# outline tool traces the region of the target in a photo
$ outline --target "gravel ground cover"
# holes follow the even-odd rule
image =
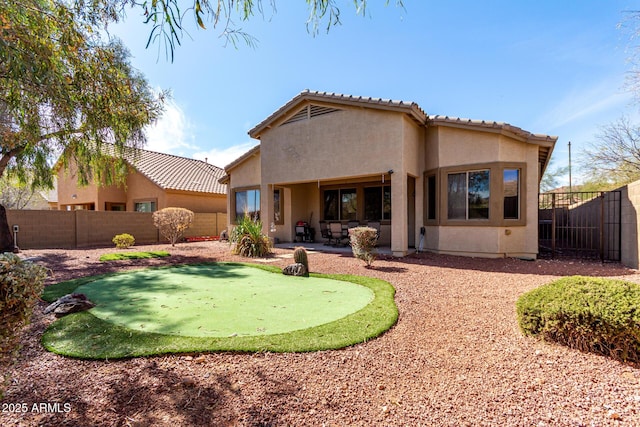
[[[389,426],[640,426],[640,367],[524,337],[518,329],[514,304],[520,294],[562,276],[577,274],[620,278],[640,283],[640,274],[616,264],[543,260],[533,262],[510,259],[487,260],[427,254],[378,259],[371,270],[358,260],[344,254],[311,253],[308,259],[313,272],[360,274],[379,278],[394,284],[400,316],[397,324],[380,338],[341,350],[296,354],[247,354],[225,353],[179,355],[112,361],[82,361],[47,353],[38,342],[42,333],[55,317],[41,313],[47,304],[41,303],[34,313],[33,323],[24,331],[22,357],[11,371],[13,379],[1,404],[0,426],[199,426],[323,426],[380,425]],[[114,249],[24,251],[22,255],[36,258],[54,271],[50,283],[93,274],[150,266],[209,261],[245,261],[229,254],[229,246],[219,242],[184,243],[173,248],[163,245],[136,247],[140,250],[170,250],[171,258],[102,263],[97,258]],[[283,266],[291,262],[292,251],[278,248],[272,258],[258,261]]]

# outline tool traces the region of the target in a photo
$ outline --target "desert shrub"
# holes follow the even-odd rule
[[[100,256],[99,261],[103,262],[124,260],[143,259],[156,258],[167,257],[171,255],[165,251],[155,251],[133,252],[128,252],[123,252],[107,254]]]
[[[364,261],[368,267],[371,266],[377,255],[377,230],[370,227],[356,227],[349,230],[350,242],[352,249],[352,251],[355,257]]]
[[[170,207],[159,210],[153,213],[153,219],[154,225],[158,228],[160,232],[171,244],[173,247],[179,241],[185,231],[189,228],[193,221],[194,217],[194,213],[188,209],[175,207]]]
[[[47,270],[43,267],[28,261],[24,261],[15,254],[5,253],[0,255],[0,366],[8,367],[13,360],[19,348],[19,330],[28,323],[34,306],[38,300],[43,288],[44,281],[47,275]],[[0,398],[2,398],[5,383],[8,373],[3,371],[0,380]]]
[[[575,349],[606,355],[618,360],[640,362],[640,285],[617,280],[578,276],[564,278],[540,287],[522,295],[518,300],[516,306],[519,325],[525,335],[534,335],[546,340],[557,342]]]
[[[135,244],[135,238],[130,234],[125,233],[121,234],[115,235],[112,241],[116,246],[116,248],[121,249],[126,249]]]
[[[246,257],[261,257],[271,253],[271,243],[268,237],[262,233],[262,222],[259,220],[253,220],[248,215],[238,219],[238,223],[232,230],[229,240],[233,247],[232,252]]]
[[[307,272],[306,276],[308,276],[309,268],[308,259],[308,255],[306,251],[303,247],[296,247],[294,250],[293,257],[294,255],[294,261],[297,263],[303,264],[305,267]]]

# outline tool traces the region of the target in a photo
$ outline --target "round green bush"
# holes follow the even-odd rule
[[[115,235],[112,241],[116,246],[116,248],[123,249],[129,248],[129,247],[134,245],[135,243],[135,239],[132,235],[127,233],[126,233]]]
[[[605,355],[618,360],[634,362],[640,362],[640,285],[619,280],[578,276],[564,278],[540,287],[522,295],[516,303],[517,316],[519,325],[524,334],[538,336],[545,340],[552,341],[580,350]]]

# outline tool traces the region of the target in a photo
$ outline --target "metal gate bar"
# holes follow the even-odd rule
[[[539,195],[539,250],[540,256],[600,259],[602,261],[620,261],[621,225],[621,192],[617,191],[602,192],[543,193]]]

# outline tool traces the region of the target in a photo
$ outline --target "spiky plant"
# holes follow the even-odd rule
[[[296,247],[294,250],[293,257],[294,255],[294,261],[297,263],[303,264],[305,267],[307,272],[304,276],[308,276],[309,271],[308,256],[307,252],[306,251],[303,247]]]
[[[238,223],[233,229],[230,236],[230,243],[234,245],[232,253],[247,257],[262,257],[271,253],[271,243],[268,237],[262,233],[262,222],[259,220],[254,220],[249,215],[238,219]]]

